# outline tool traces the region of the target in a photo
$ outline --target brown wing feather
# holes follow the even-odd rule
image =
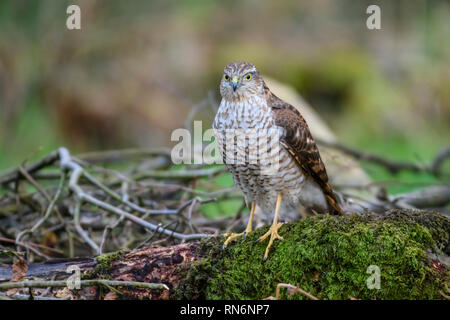
[[[284,132],[280,142],[296,160],[305,173],[312,177],[316,183],[320,186],[328,202],[330,210],[332,214],[343,214],[342,210],[336,201],[334,193],[328,181],[327,173],[316,144],[311,134],[307,123],[296,108],[277,97],[273,93],[268,93],[268,105],[272,108],[275,118],[276,125],[284,128]]]

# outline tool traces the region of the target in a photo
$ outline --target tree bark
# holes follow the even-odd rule
[[[98,278],[105,277],[110,280],[155,283],[162,283],[168,286],[170,290],[157,290],[129,287],[119,288],[124,298],[135,299],[169,299],[169,291],[176,287],[187,271],[186,267],[199,258],[196,249],[199,242],[192,242],[166,247],[152,246],[122,254],[107,254],[97,257],[69,259],[55,259],[40,263],[31,264],[28,269],[25,278],[29,280],[59,280],[68,278],[73,274],[66,271],[69,266],[74,266],[78,267],[83,278]],[[67,290],[67,288],[55,288],[51,290],[50,296],[65,298],[69,295],[71,299],[114,299],[118,296],[112,291],[107,295],[103,295],[99,287],[85,287],[80,290]],[[3,265],[0,269],[0,282],[11,280],[13,274],[12,267]]]

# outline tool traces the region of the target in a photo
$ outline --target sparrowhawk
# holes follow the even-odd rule
[[[296,108],[280,99],[269,90],[259,72],[253,64],[242,62],[234,62],[225,67],[220,86],[222,100],[213,124],[214,134],[224,161],[230,171],[237,186],[243,191],[247,205],[251,206],[250,218],[245,232],[230,235],[224,243],[224,248],[232,240],[252,231],[252,221],[256,206],[267,212],[275,212],[273,222],[268,232],[256,241],[261,241],[271,236],[264,255],[264,261],[268,256],[269,249],[275,239],[284,240],[277,232],[281,225],[278,221],[279,211],[296,209],[300,206],[317,213],[343,214],[328,181],[327,173],[315,142],[303,117]]]

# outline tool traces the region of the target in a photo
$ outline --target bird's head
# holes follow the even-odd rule
[[[264,87],[264,82],[258,71],[254,65],[246,62],[234,62],[225,67],[220,86],[220,91],[222,98],[232,101],[240,101],[249,99],[252,96],[261,92]]]

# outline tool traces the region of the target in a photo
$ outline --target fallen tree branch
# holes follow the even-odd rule
[[[410,162],[396,161],[389,160],[381,156],[357,150],[341,144],[328,142],[322,140],[318,140],[318,144],[331,148],[339,150],[347,154],[360,161],[370,162],[382,166],[392,173],[396,174],[401,171],[424,172],[429,172],[437,176],[441,174],[441,167],[446,159],[450,158],[450,148],[443,149],[434,159],[429,165],[418,165]]]
[[[395,203],[400,206],[403,205],[408,205],[414,208],[443,208],[450,203],[450,183],[449,185],[433,186],[412,191],[412,192],[402,194],[398,194],[391,197],[391,201]]]

